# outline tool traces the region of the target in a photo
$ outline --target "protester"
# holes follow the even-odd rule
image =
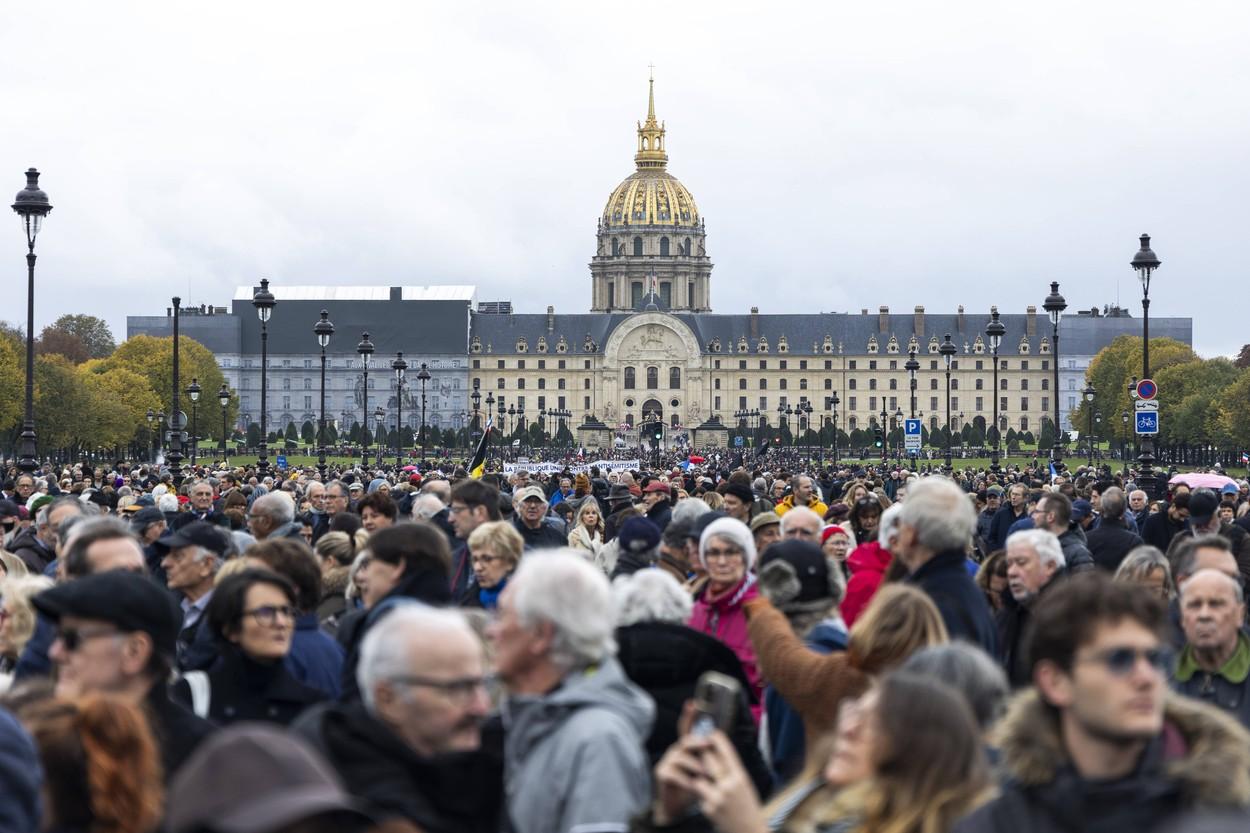
[[[1123,581],[1144,586],[1152,593],[1167,603],[1175,596],[1176,590],[1168,560],[1161,551],[1147,545],[1142,545],[1129,552],[1120,563],[1114,575],[1115,581]]]
[[[991,611],[996,615],[1002,610],[1008,589],[1006,551],[998,550],[987,555],[978,568],[975,578],[976,583],[985,595]]]
[[[1215,570],[1203,569],[1191,575],[1180,590],[1180,606],[1185,645],[1173,674],[1174,688],[1183,694],[1209,703],[1231,714],[1245,727],[1250,728],[1250,639],[1242,629],[1246,612],[1242,585],[1237,580]]]
[[[841,606],[841,613],[848,626],[852,626],[869,604],[883,582],[893,562],[892,552],[897,543],[898,521],[903,504],[895,504],[882,514],[875,528],[875,534],[869,539],[862,539],[848,557],[846,562],[850,572],[846,594]]]
[[[449,518],[457,539],[451,553],[451,596],[456,599],[463,598],[473,578],[473,573],[467,541],[473,531],[481,524],[500,521],[502,517],[499,507],[500,497],[497,489],[479,480],[468,479],[459,483],[452,489],[449,507]]]
[[[614,627],[608,579],[580,557],[568,550],[527,556],[499,600],[499,618],[488,628],[496,659],[496,671],[509,693],[503,704],[508,817],[516,833],[548,833],[552,831],[620,830],[648,804],[650,782],[644,745],[655,715],[652,699],[628,680],[615,658]]]
[[[459,601],[461,607],[477,608],[492,612],[497,609],[499,596],[507,585],[508,581],[519,565],[524,549],[524,540],[512,525],[501,521],[483,523],[476,527],[467,540],[474,578]]]
[[[549,508],[545,494],[540,486],[532,485],[518,490],[513,497],[515,518],[512,524],[521,535],[527,550],[564,548],[567,544],[566,536],[544,521]]]
[[[1005,561],[1008,592],[1003,595],[1002,609],[997,615],[998,638],[1000,647],[1000,657],[1012,686],[1020,687],[1031,683],[1031,666],[1023,653],[1024,642],[1032,610],[1044,593],[1048,592],[1065,571],[1065,558],[1058,537],[1043,528],[1017,531],[1008,537]]]
[[[7,690],[13,679],[13,671],[26,645],[34,634],[36,623],[36,613],[31,601],[32,597],[52,587],[52,580],[42,576],[9,576],[0,581],[0,691]]]
[[[597,502],[592,498],[582,500],[574,513],[572,530],[568,534],[567,542],[569,547],[587,552],[592,562],[597,556],[599,551],[604,545],[602,516]]]
[[[1098,527],[1087,533],[1086,544],[1096,566],[1114,573],[1123,559],[1130,551],[1144,543],[1141,538],[1134,530],[1129,528],[1127,520],[1131,516],[1126,513],[1127,505],[1123,490],[1113,486],[1106,489],[1101,495],[1101,515]]]

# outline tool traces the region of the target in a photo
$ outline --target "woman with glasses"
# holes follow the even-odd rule
[[[755,650],[748,635],[745,604],[758,596],[755,577],[751,570],[756,558],[753,536],[746,524],[732,518],[725,517],[712,522],[704,530],[699,541],[699,557],[707,575],[707,582],[695,597],[693,610],[689,623],[692,628],[715,637],[729,647],[738,658],[749,681],[752,713],[758,724],[762,700],[763,681],[756,660]]]
[[[482,524],[475,528],[466,541],[474,577],[459,602],[461,607],[470,607],[493,611],[497,608],[498,598],[518,565],[524,548],[524,541],[513,525],[504,521],[495,521]]]
[[[220,646],[220,657],[210,671],[190,671],[171,687],[171,696],[220,726],[241,721],[262,721],[287,725],[305,708],[326,698],[323,692],[299,682],[286,669],[284,661],[290,650],[297,614],[295,589],[287,579],[266,569],[246,569],[222,581],[215,589],[206,611],[207,623]]]

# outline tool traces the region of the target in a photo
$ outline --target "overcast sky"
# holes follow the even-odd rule
[[[280,284],[476,284],[479,300],[511,299],[520,311],[586,312],[595,223],[611,190],[632,171],[636,121],[645,116],[648,64],[655,64],[657,111],[668,127],[669,169],[692,191],[707,224],[715,312],[893,309],[1024,311],[1059,281],[1071,309],[1120,302],[1140,314],[1140,287],[1128,265],[1144,231],[1164,263],[1152,287],[1152,314],[1193,316],[1196,347],[1203,355],[1234,353],[1247,340],[1246,241],[1250,143],[1245,42],[1250,4],[1133,2],[639,3],[204,2],[71,2],[0,5],[0,184],[16,193],[33,164],[55,208],[38,243],[37,329],[67,311],[101,315],[123,339],[126,314],[161,314],[175,293],[188,304],[227,304],[235,286],[267,277]],[[25,264],[17,220],[0,242],[8,320],[24,322]]]

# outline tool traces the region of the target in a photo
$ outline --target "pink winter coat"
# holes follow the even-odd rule
[[[866,608],[881,585],[892,560],[892,555],[875,541],[871,541],[858,545],[847,558],[847,565],[851,574],[840,610],[844,621],[849,629]]]
[[[758,666],[754,649],[749,637],[744,604],[758,596],[755,576],[749,573],[740,583],[714,600],[709,600],[709,590],[706,585],[696,598],[689,624],[691,628],[714,637],[729,647],[739,659],[752,689],[752,713],[758,723],[763,695],[763,681]]]

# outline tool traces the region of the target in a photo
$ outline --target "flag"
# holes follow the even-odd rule
[[[1242,464],[1250,464],[1250,454],[1246,453],[1247,452],[1242,452],[1240,457]]]
[[[469,466],[469,473],[471,478],[478,479],[484,474],[489,438],[493,424],[493,416],[488,416],[486,421],[484,430]]]

